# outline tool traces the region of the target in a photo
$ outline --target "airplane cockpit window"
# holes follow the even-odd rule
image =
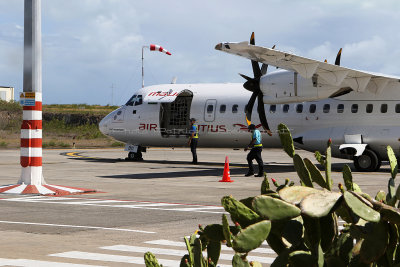
[[[396,104],[395,108],[395,112],[398,113],[400,113],[400,104]]]
[[[329,113],[330,109],[330,104],[324,104],[323,109],[323,113]]]
[[[208,105],[207,108],[207,113],[212,113],[213,112],[214,106],[212,105]]]
[[[311,104],[309,108],[309,112],[311,113],[315,113],[316,111],[316,104]]]
[[[303,111],[303,104],[298,104],[296,107],[296,112],[298,113],[302,113]]]
[[[343,113],[344,111],[344,104],[338,104],[337,109],[337,113]]]
[[[276,105],[271,105],[270,108],[270,113],[275,113],[276,111]]]
[[[143,101],[142,96],[143,95],[133,95],[128,101],[125,105],[128,106],[136,106],[141,105]]]
[[[226,109],[226,105],[221,105],[220,108],[220,113],[225,113]]]
[[[358,111],[358,104],[353,104],[351,107],[351,112],[353,113],[357,113]]]
[[[381,113],[386,113],[388,109],[388,105],[386,104],[382,104],[381,107]]]
[[[232,106],[232,113],[237,113],[238,111],[238,105],[236,104]]]
[[[367,104],[366,107],[366,113],[372,113],[373,109],[373,104]]]
[[[290,105],[289,107],[289,104],[285,104],[284,106],[283,104],[283,111],[284,113],[288,113]]]

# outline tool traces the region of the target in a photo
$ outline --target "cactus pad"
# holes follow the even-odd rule
[[[285,152],[291,157],[293,158],[294,154],[295,156],[295,151],[291,134],[289,130],[286,125],[282,124],[279,124],[278,127],[278,131],[281,143]]]
[[[252,250],[258,247],[265,241],[268,236],[271,229],[271,221],[265,220],[254,224],[242,230],[238,235],[233,238],[232,247],[237,252],[243,253],[247,253]]]
[[[329,191],[329,187],[325,179],[318,168],[312,163],[309,159],[305,158],[304,161],[305,164],[310,173],[312,181],[316,183],[323,188],[328,189]]]
[[[390,146],[387,146],[387,152],[390,164],[391,170],[391,175],[392,179],[395,179],[396,176],[398,171],[398,166],[397,159],[393,150]]]
[[[309,187],[313,187],[313,186],[310,173],[307,168],[303,160],[299,155],[295,154],[293,158],[294,166],[297,172],[300,179],[305,185]]]
[[[380,218],[380,214],[369,206],[353,193],[347,191],[342,195],[344,195],[344,199],[346,203],[353,213],[360,217],[361,218],[367,221],[374,222],[379,222]]]
[[[332,209],[341,197],[342,195],[341,193],[326,191],[322,191],[316,194],[312,194],[306,197],[301,201],[300,206],[302,213],[307,215],[311,217],[318,218],[323,217],[329,214]]]
[[[253,203],[253,208],[259,215],[265,219],[274,220],[281,220],[290,219],[299,216],[302,211],[294,205],[279,199],[268,196],[261,195],[263,196],[258,196],[254,198]]]
[[[282,199],[283,200],[287,202],[291,203],[295,205],[299,204],[303,198],[311,194],[313,194],[321,192],[321,190],[318,190],[310,187],[298,186],[292,186],[290,187],[286,187],[279,191],[279,194]]]

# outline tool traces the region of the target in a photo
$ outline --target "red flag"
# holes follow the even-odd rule
[[[153,51],[159,51],[164,53],[168,55],[171,55],[171,53],[163,48],[164,47],[158,46],[160,45],[151,44],[150,46],[150,50]]]

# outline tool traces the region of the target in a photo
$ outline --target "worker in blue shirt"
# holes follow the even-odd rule
[[[247,174],[245,175],[246,177],[255,175],[254,174],[254,168],[252,162],[254,158],[257,161],[258,165],[258,173],[255,177],[263,177],[264,172],[263,169],[263,161],[261,156],[262,148],[262,144],[261,131],[257,130],[254,124],[250,124],[247,129],[252,133],[252,137],[251,141],[248,146],[243,150],[246,151],[251,148],[250,152],[248,153],[247,158],[249,169]]]
[[[196,164],[198,163],[197,158],[197,154],[196,150],[198,142],[198,137],[199,139],[198,132],[198,128],[196,124],[196,120],[195,118],[191,118],[190,121],[191,127],[189,132],[190,134],[188,144],[190,146],[192,154],[193,159],[192,164]]]

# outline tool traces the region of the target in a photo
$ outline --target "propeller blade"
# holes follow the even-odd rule
[[[239,75],[248,81],[254,80],[253,79],[243,74],[239,73]]]
[[[252,66],[254,77],[254,79],[259,79],[262,75],[260,67],[257,61],[251,60]],[[250,40],[250,44],[252,45],[256,45],[255,44],[254,32],[252,32]]]
[[[260,91],[259,90],[257,97],[258,95],[258,110],[260,121],[262,125],[263,129],[267,131],[268,135],[272,136],[272,134],[269,127],[266,117],[265,112],[263,100],[263,93]]]
[[[250,99],[249,100],[248,105],[247,103],[245,112],[246,116],[246,121],[249,126],[251,123],[251,117],[254,104],[258,94],[257,92],[253,92],[253,93]]]
[[[340,66],[340,62],[341,58],[342,49],[341,47],[338,53],[335,61],[335,65]]]

